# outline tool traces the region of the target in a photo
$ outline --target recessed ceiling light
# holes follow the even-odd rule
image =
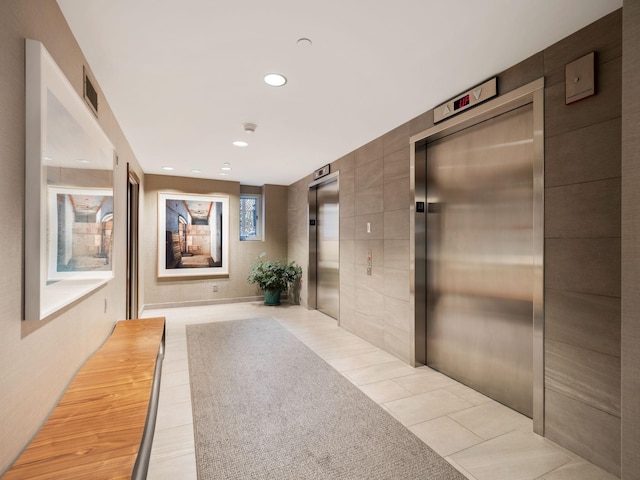
[[[169,171],[175,170],[174,169],[174,168],[169,166],[162,166],[162,170]]]
[[[80,164],[87,164],[91,163],[90,160],[86,159],[76,159],[76,162]]]
[[[202,170],[196,169],[192,169],[191,172],[195,174],[203,173],[202,172]]]
[[[220,170],[226,171],[230,171],[233,169],[229,166],[224,166],[220,168],[222,169]]]
[[[230,175],[226,172],[219,172],[220,177],[221,176],[225,176]]]
[[[247,142],[238,140],[239,141],[234,141],[233,144],[234,145],[238,147],[247,147],[248,145],[248,143]]]
[[[264,76],[264,82],[271,86],[278,87],[285,85],[287,83],[287,79],[283,75],[275,73],[270,73]]]

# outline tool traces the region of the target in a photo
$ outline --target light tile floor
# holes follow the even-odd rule
[[[310,348],[471,480],[612,480],[616,478],[548,440],[533,433],[530,419],[451,379],[426,367],[413,368],[378,348],[337,326],[335,321],[319,312],[296,306],[267,307],[258,302],[146,311],[144,317],[166,316],[166,349],[161,381],[159,408],[148,476],[148,480],[197,480],[185,327],[189,324],[263,317],[273,317]]]

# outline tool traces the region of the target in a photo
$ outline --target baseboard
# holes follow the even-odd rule
[[[141,314],[147,310],[151,310],[167,308],[189,307],[194,306],[200,306],[213,305],[237,303],[261,301],[264,301],[264,295],[259,296],[241,297],[226,298],[220,299],[200,300],[190,301],[174,302],[158,303],[146,304],[143,306]],[[282,299],[287,301],[287,295],[283,295]]]

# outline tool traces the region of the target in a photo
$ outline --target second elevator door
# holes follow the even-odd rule
[[[339,319],[339,208],[338,181],[334,181],[317,186],[317,257],[316,302],[318,310],[336,319]]]
[[[432,367],[531,417],[533,406],[533,175],[533,110],[530,104],[428,144],[427,155],[427,364]]]

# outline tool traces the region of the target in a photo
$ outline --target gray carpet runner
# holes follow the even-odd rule
[[[186,326],[193,409],[198,480],[228,479],[331,480],[374,480],[403,479],[460,480],[466,478],[273,319],[263,318]]]

